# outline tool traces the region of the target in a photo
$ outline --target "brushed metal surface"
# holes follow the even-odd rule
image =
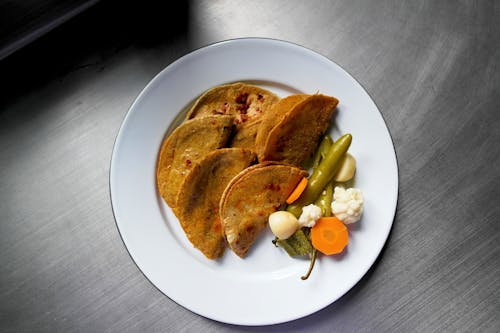
[[[500,332],[500,147],[500,6],[498,1],[235,1],[225,0],[141,6],[137,3],[105,1],[0,63],[0,277],[0,332],[108,331],[217,332],[265,331],[278,332],[371,332],[406,331]],[[325,309],[306,318],[276,326],[252,328],[221,324],[191,313],[164,296],[139,271],[127,253],[116,228],[110,204],[108,174],[113,143],[127,109],[144,86],[165,66],[189,51],[216,41],[247,36],[258,36],[285,39],[308,47],[334,60],[360,81],[380,108],[394,140],[400,172],[399,202],[393,229],[381,256],[366,276],[345,296]]]
[[[81,13],[95,4],[99,0],[30,0],[18,1],[0,0],[0,61],[17,50],[27,45],[46,33]]]

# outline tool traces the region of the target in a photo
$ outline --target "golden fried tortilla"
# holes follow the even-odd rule
[[[294,94],[286,97],[280,100],[276,103],[262,116],[262,120],[257,130],[255,141],[255,148],[259,156],[263,156],[264,151],[266,146],[267,139],[271,131],[286,115],[293,107],[310,96],[306,94]]]
[[[170,207],[175,211],[180,186],[188,173],[205,155],[214,150],[225,146],[230,136],[233,122],[233,116],[225,115],[227,116],[212,116],[202,117],[187,121],[182,124],[172,132],[170,136],[163,142],[160,152],[157,168],[157,184],[160,194]]]
[[[224,190],[233,177],[246,168],[256,159],[256,154],[249,150],[238,148],[222,148],[209,153],[191,169],[180,188],[176,211],[182,227],[190,242],[204,254],[208,259],[215,259],[222,256],[226,246],[219,215],[219,203]]]
[[[257,128],[262,117],[280,98],[270,91],[253,85],[242,83],[235,83],[215,87],[205,92],[195,103],[188,113],[187,119],[191,119],[202,116],[211,115],[233,115],[236,128],[235,135],[230,146],[250,149],[254,149],[254,145]]]
[[[279,100],[278,96],[268,90],[252,85],[239,82],[225,85],[221,85],[208,90],[198,99],[188,113],[187,119],[209,115],[231,115],[235,116],[235,123],[240,124],[253,119],[258,118],[265,112],[275,103]]]
[[[313,154],[321,138],[329,126],[332,115],[338,103],[336,98],[319,94],[315,94],[308,97],[294,106],[268,134],[264,147],[260,149],[259,158],[260,161],[278,161],[298,166],[302,166],[305,161]]]
[[[239,257],[243,258],[260,233],[266,228],[270,214],[280,209],[288,197],[302,178],[307,176],[307,172],[294,166],[271,162],[266,162],[247,168],[234,177],[224,191],[220,203],[220,216],[224,233],[229,246]]]
[[[230,140],[229,147],[235,147],[244,148],[252,150],[256,152],[255,142],[258,130],[261,125],[261,118],[252,120],[254,121],[249,121],[241,126],[240,126],[238,130],[234,131],[234,136]]]

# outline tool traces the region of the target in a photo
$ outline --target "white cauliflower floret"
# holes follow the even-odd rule
[[[322,217],[322,212],[321,208],[313,204],[309,204],[311,205],[304,206],[302,210],[302,213],[299,218],[299,225],[302,227],[307,227],[311,228],[315,225],[317,220]]]
[[[344,223],[348,224],[356,222],[360,220],[363,210],[363,206],[364,200],[362,190],[354,188],[345,189],[342,187],[335,187],[335,189],[333,197],[333,201],[331,205],[332,213]]]

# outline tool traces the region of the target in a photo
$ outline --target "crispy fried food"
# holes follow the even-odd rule
[[[319,94],[312,95],[298,94],[281,99],[273,93],[259,87],[243,83],[236,83],[214,87],[200,96],[189,111],[184,122],[162,143],[157,166],[157,184],[160,194],[177,216],[189,241],[209,259],[217,259],[224,254],[226,244],[240,257],[244,258],[260,233],[266,228],[269,215],[282,208],[287,198],[307,172],[300,168],[316,148],[320,138],[328,128],[331,117],[338,103],[337,99]],[[261,164],[249,166],[257,161],[257,156]]]
[[[224,190],[233,177],[246,168],[256,159],[256,154],[249,150],[238,148],[222,148],[208,154],[191,169],[180,188],[176,211],[182,227],[190,242],[204,254],[208,259],[216,259],[223,255],[226,245],[222,229],[219,212],[219,203]]]
[[[255,142],[258,130],[261,125],[261,118],[251,120],[242,125],[239,129],[235,131],[234,136],[230,140],[229,146],[234,147],[245,148],[250,149],[256,152]]]
[[[187,119],[191,119],[202,116],[211,115],[233,115],[236,127],[235,136],[231,143],[231,147],[239,147],[243,148],[254,149],[255,138],[258,126],[262,117],[279,99],[277,95],[265,89],[252,85],[241,83],[235,83],[215,87],[205,92],[195,103],[188,113]]]
[[[160,152],[157,168],[157,184],[160,194],[170,207],[175,211],[178,198],[179,189],[184,179],[188,173],[205,155],[214,150],[225,146],[230,136],[233,122],[233,117],[229,115],[224,116],[212,116],[202,117],[187,121],[182,124],[172,132],[170,136],[163,142]]]
[[[303,101],[311,95],[305,94],[295,94],[283,98],[276,103],[262,116],[262,120],[256,134],[255,143],[256,150],[259,156],[263,156],[269,134],[274,127],[281,122],[288,112],[295,106],[299,103]]]
[[[281,208],[287,198],[302,178],[307,176],[307,172],[296,167],[275,162],[266,162],[247,168],[234,177],[224,191],[220,203],[220,216],[224,233],[229,246],[237,255],[243,258],[260,233],[266,228],[269,214]]]
[[[316,148],[321,137],[325,132],[329,126],[331,118],[339,101],[336,98],[318,94],[308,96],[308,97],[294,105],[268,133],[267,137],[262,147],[262,138],[259,138],[260,145],[258,149],[260,161],[278,161],[300,166],[312,155]],[[289,107],[289,103],[283,103],[283,107]],[[266,135],[263,128],[261,135]],[[274,112],[281,114],[283,113],[276,110]]]

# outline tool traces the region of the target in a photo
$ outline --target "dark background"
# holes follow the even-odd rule
[[[0,84],[3,91],[2,98],[10,99],[21,93],[25,93],[27,89],[35,89],[49,80],[61,77],[87,66],[101,66],[111,57],[125,49],[134,48],[152,49],[167,44],[173,39],[187,38],[189,1],[136,1],[130,0],[74,1],[41,1],[32,0],[19,2],[0,2],[0,59],[0,72],[3,78]],[[31,36],[24,45],[15,42],[23,39],[27,36]],[[52,23],[61,17],[67,18],[62,22]],[[2,50],[15,51],[11,53]]]

